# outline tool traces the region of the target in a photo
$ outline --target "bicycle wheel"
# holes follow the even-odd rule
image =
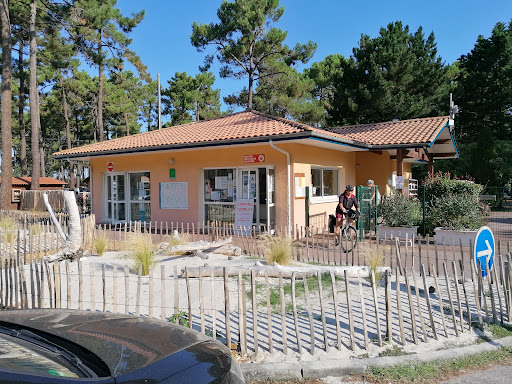
[[[344,228],[341,232],[340,242],[341,248],[345,253],[351,252],[356,246],[357,242],[357,232],[355,228],[351,226]]]

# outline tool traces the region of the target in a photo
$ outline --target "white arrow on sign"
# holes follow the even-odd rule
[[[477,258],[491,256],[493,252],[492,248],[488,240],[485,240],[485,243],[487,247],[487,250],[478,251],[477,254]]]

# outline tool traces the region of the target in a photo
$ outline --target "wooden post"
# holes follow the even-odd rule
[[[279,274],[279,290],[280,294],[281,314],[281,324],[282,340],[283,352],[285,355],[288,353],[287,338],[286,315],[285,310],[285,299],[284,295],[283,276],[281,271]]]
[[[362,281],[361,278],[360,273],[360,269],[358,272],[358,276],[359,294],[361,306],[361,310],[363,326],[363,331],[365,350],[368,350],[369,344],[368,330],[367,323],[366,310],[365,297],[363,293]],[[390,342],[391,340],[391,334],[389,330],[388,331],[388,336]]]
[[[330,274],[331,280],[333,299],[334,310],[335,316],[336,326],[337,344],[338,350],[341,350],[342,345],[341,334],[341,329],[339,312],[338,303],[338,299],[335,274],[332,270]],[[294,284],[294,277],[292,277],[293,283]],[[293,288],[296,288],[295,287],[293,284]]]
[[[192,299],[190,285],[189,273],[188,272],[187,267],[185,267],[185,274],[186,286],[187,294],[188,314],[188,322],[189,328],[192,328],[192,319],[193,321],[192,314]]]
[[[344,274],[346,291],[347,303],[347,311],[349,323],[349,332],[350,338],[351,350],[354,351],[356,350],[355,343],[354,322],[353,317],[351,300],[350,289],[350,283],[348,275],[348,272],[345,268]],[[380,337],[380,333],[379,328],[377,331]],[[324,328],[324,332],[325,334],[325,330]],[[326,342],[327,344],[327,339]]]
[[[444,331],[445,337],[448,337],[447,329],[444,314],[444,305],[443,300],[442,293],[439,286],[437,275],[437,270],[433,263],[432,268],[432,274],[434,278],[435,286],[435,288],[438,293],[438,298],[439,306],[440,310],[439,310],[442,322],[442,324]]]
[[[292,307],[294,319],[296,337],[297,341],[298,351],[299,354],[302,354],[302,349],[300,329],[298,321],[296,301],[296,273],[294,272],[292,273],[291,282],[291,289],[292,303]],[[338,323],[338,315],[336,310],[336,320]],[[335,301],[335,307],[336,305],[336,299]]]
[[[246,281],[242,277],[240,271],[239,276],[239,310],[240,314],[239,319],[239,326],[240,338],[239,336],[240,344],[240,350],[243,355],[247,354],[247,338],[248,340],[247,331],[247,292]],[[258,343],[255,341],[254,343],[256,352]]]
[[[452,268],[454,276],[454,282],[456,290],[456,293],[458,305],[459,317],[461,328],[461,332],[464,332],[463,319],[463,314],[461,298],[459,287],[459,282],[455,261],[452,261]],[[463,285],[464,284],[464,280],[461,280]],[[469,312],[468,315],[469,317]]]
[[[266,270],[264,275],[265,279],[266,300],[267,302],[267,320],[268,338],[269,352],[272,353],[273,351],[273,344],[272,340],[273,336],[272,314],[270,302],[269,280],[268,273]]]
[[[230,310],[229,285],[229,278],[228,274],[227,269],[226,267],[223,268],[224,284],[225,306],[225,316],[226,338],[226,343],[227,347],[231,350],[231,341]]]
[[[160,292],[161,296],[160,305],[160,312],[161,312],[160,316],[161,320],[165,320],[166,318],[166,276],[165,265],[161,263],[160,267],[161,273]],[[162,237],[162,222],[160,222],[160,233]]]
[[[136,299],[136,316],[140,316],[141,311],[140,310],[141,291],[142,279],[142,264],[139,264],[137,280]]]
[[[251,271],[251,285],[252,301],[253,323],[253,332],[254,348],[254,352],[257,353],[258,351],[258,346],[259,342],[258,335],[258,322],[257,305],[257,301],[256,294],[257,296],[256,287],[256,274],[254,268]],[[245,330],[245,323],[244,328]]]
[[[403,273],[404,273],[405,282],[406,286],[407,293],[409,305],[411,322],[413,340],[415,344],[418,344],[417,326],[416,322],[416,318],[414,309],[414,305],[411,292],[410,285],[407,273],[408,272],[404,269]]]
[[[459,336],[459,332],[457,326],[455,314],[455,310],[451,293],[450,286],[449,277],[447,271],[446,265],[447,264],[443,263],[443,269],[445,276],[447,291],[448,295],[448,299],[450,303],[450,310],[455,332],[457,337]]]
[[[430,296],[429,287],[427,286],[425,273],[425,269],[423,264],[420,265],[421,271],[421,276],[423,280],[424,291],[430,320],[432,330],[433,334],[435,340],[438,340],[437,332],[433,315],[432,308],[430,300]]]
[[[396,150],[396,171],[397,177],[399,176],[403,176],[403,149],[400,148]],[[402,188],[398,189],[397,187],[397,191],[401,194],[402,192]]]
[[[210,269],[210,278],[211,300],[211,311],[212,333],[212,338],[216,340],[216,294],[214,276],[214,271],[212,267]],[[203,227],[203,238],[204,236],[204,225]]]

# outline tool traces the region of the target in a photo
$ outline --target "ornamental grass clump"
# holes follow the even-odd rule
[[[101,257],[103,256],[106,249],[107,248],[108,240],[105,234],[101,233],[95,237],[93,241],[94,249],[95,249],[98,256]]]
[[[16,222],[9,217],[5,217],[0,220],[0,229],[2,230],[4,238],[5,238],[6,242],[10,244],[16,240],[17,236],[16,232],[17,226]]]
[[[262,243],[267,264],[272,265],[270,264],[276,263],[280,265],[289,265],[292,260],[292,255],[293,247],[296,246],[296,242],[288,236],[274,236],[268,233],[263,233],[259,238]]]
[[[378,269],[384,265],[384,248],[379,246],[375,248],[368,246],[362,246],[361,251],[364,256],[365,261],[366,265],[370,268],[370,270],[374,272],[375,277],[375,281],[378,285],[378,281],[381,279],[382,273]]]
[[[157,246],[152,243],[151,234],[146,234],[138,233],[131,236],[128,241],[129,249],[128,257],[132,260],[132,270],[138,271],[140,265],[142,265],[142,275],[147,276],[149,272],[150,267],[156,264],[155,258]]]
[[[421,221],[422,217],[420,202],[399,193],[393,195],[384,197],[379,208],[386,225],[393,227],[401,227],[418,225]]]

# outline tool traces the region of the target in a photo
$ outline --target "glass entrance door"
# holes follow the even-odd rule
[[[110,174],[105,177],[106,197],[106,220],[113,222],[120,222],[126,220],[126,205],[125,201],[126,179],[125,174]]]
[[[261,168],[243,168],[239,169],[239,198],[253,200],[254,204],[253,215],[253,225],[261,232],[266,232],[275,227],[275,179],[273,167],[263,167]]]
[[[239,179],[241,184],[239,188],[240,193],[239,198],[242,199],[253,200],[254,204],[253,213],[253,223],[258,229],[259,225],[259,199],[258,176],[258,168],[243,168],[238,170],[240,175]]]

